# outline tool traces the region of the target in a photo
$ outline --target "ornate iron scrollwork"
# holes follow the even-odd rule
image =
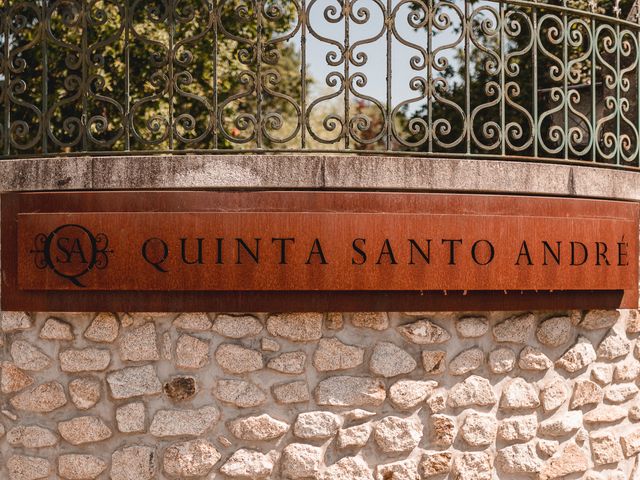
[[[551,1],[387,0],[5,0],[1,9],[0,143],[3,157],[151,152],[323,151],[372,152],[426,156],[457,156],[519,158],[640,168],[640,74],[640,28],[636,11],[626,13],[624,0],[601,5],[594,1],[576,9],[566,0]]]

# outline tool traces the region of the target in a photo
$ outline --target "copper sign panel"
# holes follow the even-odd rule
[[[603,291],[620,292],[620,306],[637,307],[638,274],[638,206],[632,203],[494,196],[363,193],[311,193],[118,192],[85,194],[32,194],[26,201],[11,200],[2,220],[14,222],[12,228],[3,228],[2,249],[15,250],[15,256],[3,258],[3,264],[16,262],[9,288],[3,288],[3,304],[8,290],[43,295],[52,292],[89,295],[93,292],[344,292],[455,292],[486,291],[513,292]],[[163,195],[165,206],[158,210],[158,197]]]

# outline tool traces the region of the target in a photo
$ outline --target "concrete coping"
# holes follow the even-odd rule
[[[447,192],[465,192],[595,198],[640,201],[640,172],[586,166],[502,160],[298,154],[294,155],[243,154],[204,155],[177,155],[32,158],[0,161],[0,191],[115,190],[150,189],[288,189]]]

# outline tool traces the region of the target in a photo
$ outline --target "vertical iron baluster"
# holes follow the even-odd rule
[[[130,35],[130,24],[132,24],[132,19],[130,19],[130,0],[125,0],[125,43],[124,47],[125,63],[125,103],[124,108],[125,112],[124,116],[125,128],[124,134],[125,146],[125,151],[130,151],[131,147],[130,130],[131,126],[130,101]]]
[[[173,151],[174,149],[174,68],[173,64],[174,60],[175,25],[176,21],[175,14],[175,8],[177,3],[173,0],[167,0],[167,7],[169,10],[167,17],[169,32],[169,40],[167,66],[168,68],[168,89],[169,115],[169,149]]]
[[[392,134],[391,125],[392,83],[392,33],[391,29],[392,21],[392,5],[391,0],[387,0],[387,7],[385,19],[386,30],[387,56],[387,66],[386,89],[386,131],[387,129],[385,144],[387,151],[391,150],[391,136]]]
[[[499,16],[498,20],[500,24],[499,27],[500,69],[500,92],[501,96],[500,103],[500,123],[501,151],[501,155],[504,156],[506,152],[506,131],[505,133],[506,125],[506,98],[507,93],[505,89],[505,33],[504,35],[505,9],[504,4],[501,0],[499,3]]]
[[[433,48],[432,44],[433,26],[433,16],[435,13],[435,9],[434,0],[429,0],[428,5],[428,12],[427,49],[427,110],[428,118],[427,123],[428,129],[428,152],[433,153],[432,111],[433,99],[432,96],[432,66],[433,58],[432,54]]]
[[[563,27],[564,31],[563,40],[563,58],[564,62],[563,89],[563,112],[564,134],[564,158],[568,160],[569,131],[568,92],[568,79],[569,75],[568,68],[568,40],[569,36],[568,27],[567,15],[566,11],[562,11]],[[567,0],[563,0],[563,6],[567,7]]]
[[[598,37],[595,18],[592,18],[591,22],[593,39],[593,45],[591,67],[591,90],[592,128],[593,141],[592,154],[592,160],[595,164],[597,161],[597,144],[598,140],[597,135],[597,117],[596,94],[596,72],[597,54],[596,52],[598,47],[597,43]]]
[[[538,121],[538,43],[537,39],[539,34],[537,21],[538,19],[538,10],[537,6],[533,6],[533,20],[532,35],[534,36],[533,41],[533,90],[532,94],[533,100],[533,120],[532,131],[534,151],[534,158],[538,158],[538,135],[537,133],[539,128]]]
[[[257,35],[256,42],[256,94],[257,104],[256,133],[256,147],[259,149],[263,148],[262,113],[262,47],[262,37],[263,21],[262,17],[263,7],[263,0],[256,0]]]
[[[463,25],[464,30],[465,28],[465,52],[464,56],[465,68],[465,107],[466,151],[467,155],[471,153],[471,130],[472,126],[470,120],[471,113],[470,76],[470,62],[469,58],[470,54],[470,30],[471,26],[470,17],[470,9],[469,0],[465,0],[465,15]]]
[[[4,48],[4,63],[3,68],[5,87],[3,92],[4,100],[4,153],[7,157],[10,153],[10,141],[9,137],[10,133],[10,107],[9,92],[11,79],[10,76],[9,64],[10,60],[10,26],[10,0],[4,0],[3,16]]]
[[[616,23],[616,100],[615,105],[616,111],[616,146],[615,144],[616,152],[616,165],[620,165],[621,161],[621,127],[620,123],[621,111],[621,102],[620,104],[621,96],[620,85],[622,80],[621,75],[621,63],[620,54],[621,46],[620,25]]]
[[[48,152],[47,139],[48,137],[46,133],[47,129],[46,122],[48,98],[48,63],[47,40],[46,32],[47,10],[46,0],[42,0],[42,19],[40,27],[41,29],[41,46],[43,71],[42,76],[42,107],[41,111],[42,137],[42,153],[46,155]]]
[[[213,113],[212,125],[213,141],[213,145],[216,150],[218,147],[218,130],[219,126],[218,121],[218,15],[218,6],[216,0],[211,0],[211,14],[214,15],[213,22],[214,45],[213,46],[213,78],[212,82],[213,92],[213,103],[212,107]]]
[[[351,11],[351,7],[350,0],[342,0],[343,6],[344,34],[344,88],[344,146],[345,150],[349,150],[350,140],[350,130],[349,126],[350,122],[350,89],[350,69],[351,55],[350,38],[349,23]]]
[[[306,0],[301,0],[301,42],[300,46],[301,58],[301,112],[300,116],[301,142],[301,148],[306,149],[306,135],[307,131],[306,122],[306,80],[307,82],[306,73],[306,44],[307,40],[306,36],[307,32],[307,19],[308,19],[306,7]]]
[[[88,24],[87,17],[89,14],[88,0],[81,0],[82,31],[81,50],[82,59],[81,63],[82,67],[82,75],[81,98],[82,99],[81,114],[82,138],[83,151],[87,151],[88,145],[88,137],[87,133],[88,125],[88,89],[87,85],[89,72],[88,67],[90,60],[90,53],[88,50]]]

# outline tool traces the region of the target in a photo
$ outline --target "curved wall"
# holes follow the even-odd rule
[[[640,172],[609,168],[497,160],[449,159],[433,159],[406,157],[302,155],[210,155],[40,158],[0,161],[0,191],[88,190],[148,189],[324,189],[426,191],[505,193],[630,200],[640,200]]]
[[[637,310],[609,311],[436,313],[426,312],[384,313],[227,314],[221,313],[148,314],[108,313],[97,314],[1,312],[0,336],[0,477],[15,480],[46,478],[136,480],[173,478],[418,479],[566,478],[617,479],[640,478],[640,400],[637,382],[640,371],[640,318]],[[326,156],[264,156],[193,156],[38,159],[0,162],[0,191],[139,189],[357,189],[502,193],[635,200],[640,199],[637,172],[548,164],[469,160]]]

